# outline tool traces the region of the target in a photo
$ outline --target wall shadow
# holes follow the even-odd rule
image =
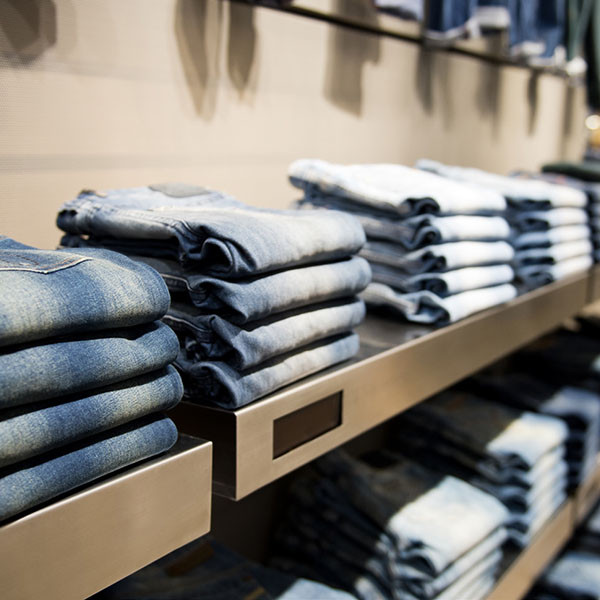
[[[530,73],[527,85],[528,122],[528,132],[530,136],[534,133],[538,115],[539,97],[539,83],[540,73],[532,70]]]
[[[246,97],[249,91],[252,95],[256,89],[258,60],[256,56],[257,42],[257,33],[254,21],[255,15],[254,7],[240,4],[233,2],[229,2],[229,26],[227,64],[229,77],[240,98]]]
[[[380,39],[378,35],[360,32],[347,27],[339,26],[329,26],[329,32],[327,60],[324,89],[325,96],[332,104],[349,113],[358,116],[362,115],[363,97],[363,89],[362,80],[364,67],[368,62],[377,63],[380,58]],[[355,0],[349,3],[342,0],[335,0],[338,5],[335,10],[343,8],[345,13],[367,24],[377,25],[377,15],[369,4],[361,0]]]
[[[26,65],[34,61],[57,42],[57,23],[55,3],[51,0],[0,0],[0,54],[6,59],[17,64]]]
[[[219,76],[219,61],[222,33],[222,18],[225,2],[208,3],[201,0],[177,0],[175,11],[175,19],[174,23],[176,40],[186,80],[196,114],[206,120],[212,120],[216,110],[217,92],[217,87]]]

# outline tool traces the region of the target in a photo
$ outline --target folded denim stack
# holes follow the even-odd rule
[[[352,596],[344,592],[310,580],[294,577],[282,572],[262,566],[241,556],[214,540],[210,535],[191,543],[171,553],[94,596],[95,600],[148,600],[152,599],[177,600],[352,600]]]
[[[340,452],[331,453],[316,462],[306,474],[294,483],[286,516],[276,536],[276,550],[272,563],[282,569],[301,574],[310,574],[316,579],[346,590],[361,599],[412,599],[439,598],[445,600],[467,598],[474,600],[485,597],[494,584],[494,578],[502,556],[501,546],[506,539],[505,522],[509,514],[504,506],[492,496],[457,478],[429,470],[403,457],[386,451],[358,460]]]
[[[600,446],[600,394],[594,391],[575,386],[553,383],[529,373],[509,372],[497,375],[487,374],[476,376],[465,384],[476,393],[497,402],[503,402],[519,409],[542,413],[562,419],[567,426],[569,431],[566,443],[566,454],[565,459],[569,468],[568,475],[569,488],[573,488],[581,484],[594,470]]]
[[[8,292],[0,296],[0,509],[0,519],[6,519],[114,471],[169,449],[177,439],[176,426],[162,413],[180,401],[183,391],[181,378],[170,364],[178,354],[178,340],[171,329],[158,321],[170,306],[168,290],[158,273],[119,254],[104,250],[49,251],[32,248],[5,237],[0,237],[0,288]]]
[[[513,242],[515,249],[514,265],[517,277],[530,288],[542,286],[588,268],[592,265],[593,248],[590,235],[589,220],[586,210],[587,197],[584,191],[565,185],[552,184],[546,181],[502,176],[475,169],[449,166],[430,160],[419,160],[417,166],[422,169],[458,181],[471,183],[502,194],[508,202],[507,217],[514,229]]]
[[[300,378],[352,357],[358,350],[358,336],[351,331],[364,317],[364,303],[355,296],[370,282],[370,269],[365,260],[353,256],[364,245],[364,233],[357,220],[348,215],[321,211],[278,211],[250,207],[218,192],[181,184],[167,184],[159,186],[108,191],[104,193],[84,192],[63,206],[58,217],[58,226],[68,233],[61,242],[66,246],[98,245],[118,250],[150,264],[162,274],[175,299],[165,321],[178,332],[181,348],[175,364],[184,377],[185,393],[189,399],[235,409]]]
[[[568,468],[564,458],[568,430],[563,421],[549,416],[522,411],[463,391],[451,390],[439,395],[405,413],[399,421],[398,430],[395,436],[399,450],[411,456],[417,456],[421,462],[449,472],[468,481],[500,499],[510,511],[510,517],[507,524],[510,540],[524,547],[566,499],[567,475]]]
[[[514,298],[517,290],[510,283],[515,275],[509,264],[514,255],[509,239],[510,229],[506,220],[498,214],[505,210],[505,200],[497,193],[445,180],[437,176],[403,166],[386,164],[341,166],[318,160],[298,160],[289,167],[290,181],[305,192],[300,206],[326,208],[346,212],[358,217],[367,235],[367,242],[360,254],[370,262],[373,273],[373,283],[362,293],[367,304],[394,309],[410,321],[443,325]]]

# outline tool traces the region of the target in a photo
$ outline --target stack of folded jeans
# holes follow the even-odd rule
[[[566,461],[569,469],[568,474],[569,488],[574,488],[583,482],[592,472],[596,465],[597,454],[600,449],[600,394],[585,388],[552,383],[540,377],[536,377],[530,373],[516,372],[510,372],[495,375],[487,374],[477,376],[465,383],[468,387],[484,397],[509,404],[518,408],[546,414],[562,419],[568,427],[569,432],[566,442]]]
[[[515,251],[514,265],[517,276],[524,284],[531,288],[547,284],[588,268],[592,265],[593,246],[590,238],[589,219],[586,211],[587,197],[584,191],[565,185],[552,184],[546,181],[502,176],[475,169],[449,166],[430,160],[422,160],[417,163],[418,168],[459,181],[468,182],[502,194],[508,201],[507,217],[514,229],[513,240]]]
[[[474,600],[484,597],[491,588],[502,556],[501,546],[507,538],[504,524],[508,515],[504,506],[492,496],[454,477],[432,471],[396,454],[385,451],[361,460],[352,458],[342,452],[331,453],[315,463],[308,472],[293,484],[287,514],[276,536],[277,543],[273,564],[296,573],[309,574],[334,586],[346,589],[362,600],[433,598],[453,599],[468,598]]]
[[[525,546],[566,499],[567,475],[568,469],[564,459],[567,428],[563,421],[549,416],[526,412],[458,390],[450,390],[439,395],[405,413],[399,421],[398,430],[395,437],[398,449],[432,466],[451,472],[499,498],[509,509],[510,517],[507,525],[510,539],[520,546]]]
[[[250,561],[207,536],[191,543],[177,550],[126,578],[96,595],[94,599],[143,600],[155,599],[168,600],[320,600],[352,600],[352,596],[344,592],[313,581],[295,577]]]
[[[507,241],[510,234],[508,223],[501,215],[506,206],[505,200],[497,193],[445,180],[437,176],[399,165],[336,165],[317,160],[298,160],[291,165],[289,171],[291,182],[304,191],[303,206],[328,208],[353,214],[360,220],[367,234],[367,242],[361,253],[370,263],[373,273],[373,282],[362,295],[368,304],[394,309],[410,321],[442,325],[461,319],[473,313],[515,298],[516,290],[510,283],[515,275],[509,264],[515,253]]]
[[[193,401],[216,404],[226,408],[237,408],[300,378],[352,357],[358,350],[358,336],[351,331],[364,317],[364,303],[355,296],[370,282],[370,269],[365,260],[353,256],[364,244],[364,233],[357,220],[348,215],[321,211],[278,211],[250,207],[218,192],[181,184],[167,184],[159,186],[108,191],[104,193],[85,192],[62,206],[57,225],[67,233],[61,243],[66,246],[102,246],[124,252],[155,267],[162,274],[175,299],[165,321],[176,330],[182,347],[175,364],[183,375],[186,397]]]
[[[170,328],[156,320],[165,314],[170,300],[167,288],[157,272],[118,254],[103,250],[46,251],[32,248],[0,236],[0,288],[6,292],[0,296],[0,511],[0,519],[6,519],[114,471],[169,449],[177,440],[177,431],[172,421],[161,414],[180,401],[183,390],[180,376],[170,364],[178,353],[178,340]]]

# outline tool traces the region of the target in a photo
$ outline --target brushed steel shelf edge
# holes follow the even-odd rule
[[[36,598],[63,600],[86,598],[209,531],[211,512],[212,443],[183,436],[170,453],[128,470],[0,527],[0,578],[3,600],[22,600]]]
[[[508,303],[376,354],[298,383],[268,397],[234,411],[184,403],[172,415],[182,431],[205,438],[211,438],[215,445],[215,492],[238,500],[368,430],[540,336],[580,310],[587,302],[589,291],[589,277],[587,272],[525,294]],[[273,424],[275,420],[341,390],[344,394],[341,425],[275,459],[273,455]],[[215,424],[218,420],[219,433],[215,435]]]
[[[590,291],[588,299],[589,302],[592,303],[600,299],[600,265],[596,265],[591,269],[590,280]]]
[[[571,536],[573,531],[572,517],[573,513],[573,503],[570,499],[560,508],[552,519],[538,534],[527,548],[518,555],[516,559],[499,579],[495,587],[485,600],[517,600],[523,597],[529,590],[545,568],[561,550]]]
[[[574,496],[574,521],[575,525],[579,525],[588,515],[600,497],[600,455],[597,456],[595,469],[591,474],[576,490]]]

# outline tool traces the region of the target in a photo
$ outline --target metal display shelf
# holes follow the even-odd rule
[[[210,527],[212,443],[182,435],[174,448],[165,455],[129,469],[0,527],[0,587],[3,600],[29,600],[36,598],[63,600],[86,598],[181,546],[207,533]]]
[[[518,600],[526,594],[544,570],[558,554],[570,538],[573,532],[573,501],[569,500],[557,512],[552,520],[548,522],[524,551],[515,555],[507,568],[499,579],[495,587],[486,600]]]
[[[569,76],[564,68],[548,65],[531,65],[524,61],[516,59],[507,53],[497,50],[497,41],[508,35],[505,31],[476,38],[466,39],[434,40],[423,35],[422,26],[418,22],[396,17],[376,10],[371,3],[365,0],[295,0],[290,5],[278,6],[264,2],[269,9],[281,10],[299,16],[310,18],[372,34],[386,36],[421,45],[431,50],[440,50],[444,52],[461,55],[501,66],[509,66],[527,69],[534,72],[563,77]],[[245,4],[252,3],[252,0],[230,0],[235,2]]]
[[[598,456],[596,463],[595,471],[589,476],[587,480],[578,487],[574,496],[574,502],[573,506],[574,514],[574,520],[575,524],[579,524],[585,519],[600,497],[600,456]]]
[[[357,358],[303,380],[252,404],[233,411],[184,402],[173,410],[172,415],[181,431],[211,440],[214,444],[214,492],[238,500],[407,409],[426,398],[488,365],[542,335],[576,313],[587,303],[589,276],[586,272],[521,296],[512,301],[438,330],[407,325],[397,321],[370,316],[360,328],[361,348]]]
[[[524,597],[545,569],[559,553],[569,540],[577,527],[587,516],[600,497],[600,456],[599,454],[595,471],[580,486],[575,492],[572,498],[563,505],[535,538],[531,544],[520,553],[515,553],[507,558],[507,566],[497,583],[494,589],[485,600],[517,600]]]
[[[594,302],[600,300],[600,265],[594,265],[591,271],[590,279],[590,283],[589,302]]]

